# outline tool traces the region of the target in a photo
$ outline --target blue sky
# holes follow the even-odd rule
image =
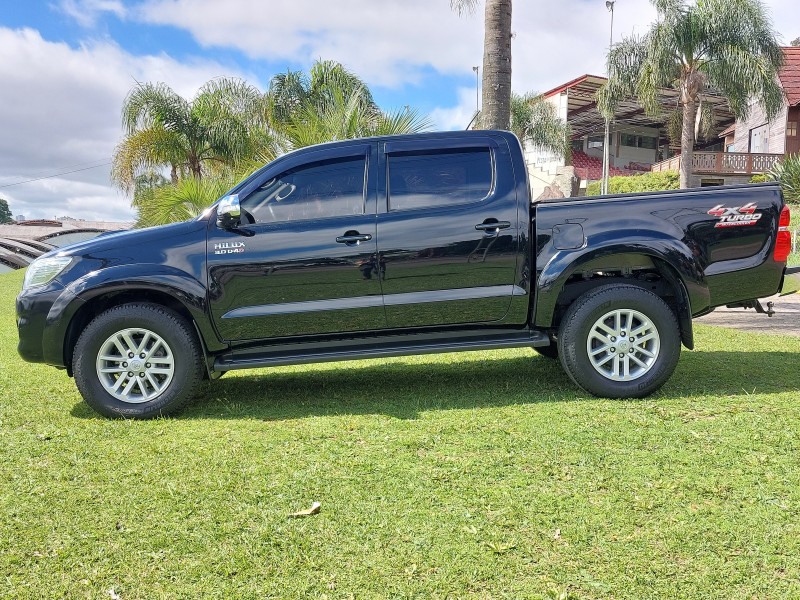
[[[66,215],[89,220],[131,220],[130,199],[110,185],[108,163],[122,135],[119,117],[122,101],[136,81],[162,81],[188,98],[205,82],[216,76],[239,76],[265,90],[271,75],[290,69],[307,69],[316,58],[338,60],[366,80],[380,105],[386,109],[410,105],[431,116],[438,129],[464,128],[475,110],[475,75],[471,68],[482,63],[482,6],[472,15],[459,17],[450,9],[449,0],[178,0],[0,0],[0,197],[8,199],[13,212],[34,219]],[[513,87],[518,91],[544,91],[586,73],[602,74],[610,19],[603,0],[515,0],[513,20]],[[614,37],[645,31],[655,16],[649,0],[617,0]],[[800,15],[795,0],[766,0],[785,43],[800,35]]]

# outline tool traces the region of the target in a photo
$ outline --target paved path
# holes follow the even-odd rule
[[[723,307],[718,308],[710,314],[696,320],[701,323],[738,329],[753,332],[782,334],[800,336],[800,292],[787,296],[770,298],[774,303],[775,315],[770,318],[766,315],[757,313],[752,309],[730,309]],[[766,307],[766,300],[762,300],[762,304]]]

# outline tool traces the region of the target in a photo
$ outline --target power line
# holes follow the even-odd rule
[[[47,175],[54,172],[76,168],[80,168],[92,166],[100,166],[108,161],[107,157],[91,161],[85,161],[78,163],[74,163],[66,165],[52,166],[44,169],[40,169],[29,173],[28,177],[35,177]]]
[[[61,176],[69,174],[93,169],[105,166],[112,165],[111,161],[106,163],[84,168],[67,171],[45,176],[30,179],[14,183],[8,184],[0,185],[0,189],[24,184],[28,183]]]

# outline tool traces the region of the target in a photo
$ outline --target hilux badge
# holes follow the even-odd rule
[[[245,242],[223,242],[219,243],[214,243],[214,255],[234,254],[243,253],[245,250]]]
[[[754,225],[764,214],[760,212],[756,212],[757,206],[755,203],[749,203],[740,207],[726,207],[721,204],[707,211],[707,214],[717,217],[719,217],[719,221],[715,224],[715,228]]]

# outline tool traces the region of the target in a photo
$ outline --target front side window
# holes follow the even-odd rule
[[[267,181],[244,199],[241,206],[258,223],[270,223],[364,214],[365,158],[361,156],[319,161],[293,168]]]
[[[491,151],[487,148],[469,148],[460,150],[411,152],[388,155],[388,190],[390,210],[401,210],[476,202],[485,199],[490,192],[493,184],[493,165]]]

